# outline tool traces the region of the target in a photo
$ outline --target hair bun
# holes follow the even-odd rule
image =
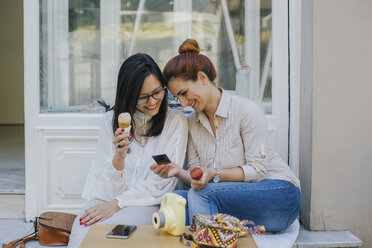
[[[190,39],[188,39],[184,41],[179,48],[179,54],[183,54],[188,52],[191,53],[198,53],[200,52],[200,48],[196,40]]]

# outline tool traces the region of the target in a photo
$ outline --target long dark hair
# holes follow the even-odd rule
[[[147,54],[138,53],[127,58],[123,63],[120,68],[118,76],[115,104],[112,108],[114,110],[113,127],[114,134],[118,127],[118,117],[120,113],[127,112],[132,116],[135,112],[138,99],[145,79],[151,74],[158,78],[164,88],[165,84],[165,81],[159,68],[155,61]],[[165,94],[158,113],[150,119],[150,128],[147,132],[146,136],[157,136],[162,132],[164,125],[168,105],[167,100],[167,90],[165,90]],[[135,124],[132,117],[132,128],[135,128]]]

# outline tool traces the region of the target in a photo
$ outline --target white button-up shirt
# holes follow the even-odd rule
[[[99,134],[97,150],[96,156],[91,167],[82,193],[82,197],[88,200],[99,199],[107,201],[117,199],[120,208],[131,206],[147,206],[160,204],[162,196],[166,193],[174,190],[177,184],[177,180],[175,177],[167,179],[162,178],[148,168],[155,162],[151,156],[166,153],[170,160],[182,165],[184,161],[186,151],[188,127],[186,118],[184,114],[178,111],[169,109],[166,118],[164,127],[162,133],[155,137],[147,137],[142,145],[135,138],[130,145],[131,152],[126,155],[125,162],[125,168],[121,171],[116,170],[113,165],[112,161],[116,151],[113,144],[114,136],[112,128],[113,111],[107,112],[103,117],[103,122]]]
[[[190,114],[188,119],[189,125],[189,136],[187,152],[188,162],[188,168],[199,167],[207,167],[219,169],[224,169],[240,167],[244,170],[244,182],[256,182],[268,179],[277,179],[289,181],[298,187],[300,186],[299,181],[288,166],[279,156],[276,152],[271,149],[268,143],[268,138],[267,121],[262,111],[256,103],[251,100],[231,95],[221,89],[222,95],[215,116],[216,136],[214,134],[207,117],[204,112]]]

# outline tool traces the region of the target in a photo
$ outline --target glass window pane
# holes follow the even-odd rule
[[[93,102],[100,99],[100,21],[100,0],[66,0],[56,1],[40,0],[40,106],[41,112],[59,112],[76,111],[80,112]]]
[[[186,38],[192,38],[198,41],[203,53],[211,59],[216,68],[218,75],[215,83],[236,94],[250,98],[260,104],[267,113],[271,113],[272,87],[271,67],[272,63],[271,19],[272,13],[271,0],[111,0],[105,1],[95,0],[40,0],[40,106],[42,112],[93,112],[106,110],[98,101],[102,100],[111,105],[115,96],[117,72],[123,60],[133,54],[140,52],[151,55],[162,69],[170,58],[178,54],[178,47]]]
[[[174,28],[173,11],[173,1],[166,0],[148,1],[143,1],[144,5],[142,7],[139,0],[133,0],[131,1],[121,1],[121,43],[123,51],[122,61],[126,58],[136,53],[145,53],[151,55],[158,64],[161,69],[162,69],[170,58],[174,56],[173,51],[173,32]]]
[[[89,104],[96,99],[100,99],[100,30],[100,0],[85,0],[83,1],[69,0],[69,11],[68,15],[69,25],[69,67],[70,71],[69,90],[70,94],[69,105],[72,106]]]
[[[272,0],[261,0],[260,7],[261,11],[260,12],[260,93],[258,102],[260,103],[262,108],[268,113],[272,113]]]

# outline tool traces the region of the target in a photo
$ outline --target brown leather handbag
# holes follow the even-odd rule
[[[71,232],[72,226],[76,217],[76,215],[68,213],[58,212],[43,212],[40,216],[35,218],[34,223],[34,232],[22,238],[13,241],[7,244],[3,244],[1,248],[11,248],[15,247],[20,244],[20,248],[24,248],[26,242],[33,240],[38,240],[41,245],[48,246],[66,246],[69,241],[69,236]]]

